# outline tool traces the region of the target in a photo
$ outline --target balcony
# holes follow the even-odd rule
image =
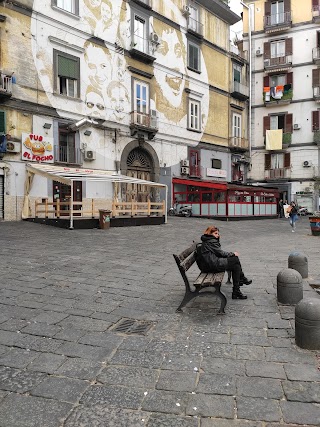
[[[292,55],[283,55],[285,56],[281,56],[272,58],[264,59],[264,70],[267,72],[282,72],[288,70],[292,68]]]
[[[285,85],[281,97],[274,94],[276,97],[275,98],[270,94],[274,93],[270,91],[268,92],[263,92],[263,100],[265,104],[266,107],[270,107],[274,106],[285,105],[290,104],[293,98],[293,90],[291,86],[290,88],[291,85]],[[287,86],[287,90],[285,87]]]
[[[248,99],[249,97],[249,87],[236,81],[233,81],[231,92],[231,96],[241,101],[244,101]]]
[[[313,98],[317,103],[320,102],[320,86],[315,86],[317,87],[313,87]]]
[[[282,180],[289,179],[291,176],[291,171],[290,167],[288,168],[279,168],[267,170],[265,172],[265,179],[268,180]]]
[[[231,44],[230,45],[230,52],[231,56],[244,61],[248,61],[248,51],[246,50],[244,51],[239,49],[238,47]]]
[[[152,10],[152,0],[130,0],[133,2],[145,8],[150,10],[151,8]]]
[[[200,165],[190,165],[189,172],[189,176],[192,177],[197,178],[201,178],[202,176],[201,169],[202,169]]]
[[[313,47],[312,53],[313,63],[317,65],[320,65],[320,48],[318,47],[314,48]]]
[[[12,95],[12,79],[11,75],[10,77],[6,75],[1,73],[0,78],[0,100],[3,99],[10,98]]]
[[[318,5],[314,5],[313,7],[312,5],[312,10],[313,22],[318,23],[320,23],[320,6]]]
[[[188,32],[196,36],[197,37],[202,39],[203,37],[203,24],[195,19],[191,17],[188,17],[187,22],[187,28]]]
[[[231,137],[229,140],[229,148],[233,151],[245,151],[249,149],[248,139],[239,137]]]
[[[148,64],[153,63],[155,59],[156,59],[154,55],[156,50],[156,48],[159,43],[151,41],[151,40],[134,35],[133,34],[132,38],[129,51],[131,56],[136,59]]]
[[[131,114],[131,123],[130,121],[131,136],[135,136],[139,131],[145,131],[148,135],[148,139],[151,140],[155,135],[158,131],[158,115],[156,110],[150,110],[150,114],[138,112],[139,111],[132,111]]]
[[[266,16],[264,16],[264,29],[266,33],[270,33],[281,32],[291,28],[292,24],[291,17],[291,12],[284,12],[280,13]]]
[[[79,148],[74,148],[73,146],[69,146],[57,145],[59,146],[54,146],[54,159],[55,163],[60,163],[72,165],[81,165],[82,161],[81,152]]]

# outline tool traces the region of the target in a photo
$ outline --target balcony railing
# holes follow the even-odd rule
[[[6,76],[8,75],[1,74],[0,77],[0,93],[2,94],[6,94],[10,96],[11,96],[12,92],[12,77]]]
[[[233,96],[241,100],[245,100],[249,98],[249,87],[236,81],[233,81],[231,93],[232,95]]]
[[[239,137],[231,137],[229,140],[229,146],[235,148],[248,149],[248,139]]]
[[[286,29],[291,27],[292,24],[291,19],[291,12],[283,12],[281,13],[264,16],[264,25],[265,31],[274,31]]]
[[[313,87],[313,97],[316,102],[320,102],[320,86],[315,86],[317,87]]]
[[[130,47],[130,52],[131,56],[143,61],[143,62],[150,63],[154,61],[155,59],[154,55],[158,43],[149,39],[145,38],[135,35],[133,35],[131,40]]]
[[[65,146],[59,145],[54,147],[54,161],[57,163],[73,164],[80,165],[82,164],[82,161],[81,152],[79,148],[75,148],[72,146]]]
[[[196,177],[201,178],[202,176],[201,169],[202,169],[200,165],[190,165],[189,172],[189,176],[194,177]]]
[[[290,88],[286,90],[285,89],[283,90],[281,98],[279,97],[273,98],[271,94],[271,91],[267,92],[263,92],[263,99],[266,105],[266,106],[276,104],[288,104],[292,101],[293,97],[293,90],[294,89]]]
[[[318,5],[314,5],[316,6],[312,6],[312,10],[313,20],[315,22],[320,22],[320,6]]]
[[[239,57],[247,61],[248,59],[248,52],[247,50],[243,51],[238,48],[239,47],[232,45],[234,44],[230,44],[230,53],[235,56]]]
[[[272,58],[264,59],[264,66],[265,70],[275,71],[274,70],[274,68],[278,68],[282,69],[286,68],[291,67],[292,63],[292,55],[283,55],[285,56],[281,56]]]
[[[158,129],[158,116],[156,111],[154,110],[150,110],[150,114],[143,113],[135,111],[131,111],[131,126],[156,130]]]
[[[318,47],[314,47],[316,48],[313,48],[312,52],[313,62],[318,65],[319,63],[320,65],[320,48]]]
[[[187,27],[188,31],[190,31],[202,37],[203,35],[203,24],[195,19],[191,17],[188,17],[187,23]]]
[[[280,179],[287,179],[291,177],[291,169],[289,168],[275,168],[277,169],[273,169],[267,170],[265,172],[265,179],[275,180]]]

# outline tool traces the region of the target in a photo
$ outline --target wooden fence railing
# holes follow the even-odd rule
[[[91,208],[85,211],[82,202],[76,201],[67,201],[63,202],[58,199],[54,202],[50,202],[46,198],[43,202],[35,201],[35,218],[44,215],[45,218],[54,217],[52,218],[70,217],[71,211],[70,206],[72,202],[72,213],[74,216],[89,217],[94,218],[99,216],[99,207],[96,207],[94,199],[91,200]],[[130,202],[112,202],[112,217],[127,215],[130,216],[148,216],[152,215],[161,216],[165,215],[165,201],[159,202],[137,202],[134,201]]]

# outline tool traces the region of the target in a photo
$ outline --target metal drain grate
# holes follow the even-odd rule
[[[111,328],[112,331],[128,334],[146,335],[153,325],[153,323],[152,322],[144,321],[140,321],[132,319],[121,319],[115,326]]]

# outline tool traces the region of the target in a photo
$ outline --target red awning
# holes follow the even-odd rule
[[[199,181],[186,179],[178,178],[173,178],[172,181],[173,184],[181,184],[186,185],[199,187],[203,187],[221,190],[226,190],[227,188],[227,183],[223,182],[203,181]]]

